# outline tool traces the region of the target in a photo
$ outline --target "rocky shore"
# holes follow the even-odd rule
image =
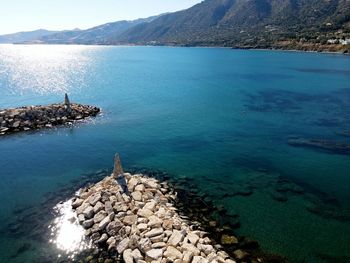
[[[31,106],[16,108],[0,110],[0,136],[1,136],[18,132],[34,130],[45,128],[51,128],[58,125],[70,124],[88,117],[95,116],[100,112],[99,108],[92,106],[74,103],[70,103],[66,93],[64,103],[60,103],[43,106]]]
[[[181,215],[173,204],[178,195],[168,186],[167,182],[160,182],[156,179],[139,174],[117,173],[115,169],[111,176],[106,177],[102,181],[80,190],[72,201],[72,207],[76,213],[76,218],[85,230],[85,234],[97,248],[95,249],[104,251],[110,256],[102,262],[124,262],[128,263],[159,262],[189,262],[194,263],[219,262],[223,263],[246,262],[266,262],[261,258],[257,257],[253,259],[244,249],[235,249],[230,256],[222,246],[209,238],[209,234],[198,227],[198,222],[191,222],[188,217]],[[222,239],[223,244],[238,244],[238,239],[232,235],[225,235]],[[94,256],[90,256],[85,262],[95,262]],[[188,205],[191,206],[191,200],[188,200]]]

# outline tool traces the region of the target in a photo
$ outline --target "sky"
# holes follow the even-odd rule
[[[52,30],[59,30],[79,28],[84,29],[99,25],[104,23],[122,20],[130,20],[139,18],[143,18],[167,12],[172,12],[188,8],[202,1],[200,0],[0,0],[0,34],[5,34],[23,31],[29,31],[42,28]]]

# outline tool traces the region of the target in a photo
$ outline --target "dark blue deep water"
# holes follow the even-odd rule
[[[36,257],[42,253],[41,243],[50,237],[35,236],[29,229],[18,233],[14,228],[22,226],[18,214],[28,209],[40,209],[49,214],[50,210],[43,205],[52,193],[58,195],[66,188],[77,189],[80,179],[89,174],[112,167],[114,152],[120,152],[125,167],[146,167],[165,171],[175,176],[193,178],[196,186],[218,204],[224,205],[230,212],[238,214],[241,226],[236,233],[257,239],[266,251],[285,255],[293,262],[350,262],[350,153],[310,147],[298,147],[288,144],[289,139],[307,140],[314,139],[350,144],[350,138],[341,133],[350,132],[350,57],[341,55],[291,52],[253,51],[207,48],[133,47],[55,46],[38,46],[2,45],[0,49],[0,108],[52,103],[62,101],[64,93],[68,92],[72,101],[95,105],[102,108],[103,114],[93,120],[71,127],[0,137],[0,262],[36,262]]]

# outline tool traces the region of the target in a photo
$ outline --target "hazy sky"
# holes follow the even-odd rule
[[[27,31],[42,28],[56,30],[79,28],[84,29],[108,22],[123,20],[129,20],[138,18],[142,18],[162,13],[175,11],[187,8],[197,3],[201,2],[201,0],[0,0],[0,34],[11,33],[21,31]]]

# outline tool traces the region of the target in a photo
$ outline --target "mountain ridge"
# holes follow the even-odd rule
[[[131,21],[120,21],[109,23],[85,30],[60,32],[39,37],[32,43],[63,44],[131,45],[165,45],[188,46],[219,46],[237,48],[271,48],[294,49],[321,51],[335,51],[350,52],[350,0],[205,0],[185,10]]]

